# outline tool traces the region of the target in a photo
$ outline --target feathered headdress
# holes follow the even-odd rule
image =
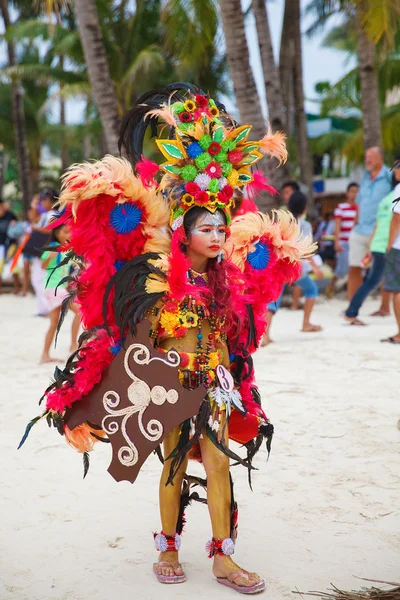
[[[148,167],[144,169],[142,160],[143,140],[148,127],[153,136],[160,136],[165,127],[169,129],[168,139],[157,137],[156,143],[166,161],[159,166],[164,173],[158,187],[169,200],[171,210],[170,225],[174,231],[182,226],[185,213],[195,206],[201,206],[214,213],[218,208],[224,212],[229,224],[234,190],[253,183],[257,186],[250,168],[266,154],[276,157],[282,163],[287,157],[284,136],[281,132],[274,134],[269,130],[261,141],[247,141],[252,125],[238,126],[222,105],[216,102],[194,86],[184,83],[173,83],[160,90],[154,90],[141,97],[122,123],[120,143],[140,173],[148,173]]]

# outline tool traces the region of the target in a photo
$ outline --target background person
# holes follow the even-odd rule
[[[2,291],[2,273],[4,265],[6,261],[8,251],[10,246],[14,241],[8,234],[8,229],[10,225],[18,220],[17,216],[10,210],[8,205],[2,200],[0,200],[0,294]],[[17,294],[18,282],[18,275],[13,275],[14,283],[14,290]]]
[[[54,189],[46,188],[40,194],[38,207],[38,211],[41,215],[37,223],[33,228],[32,232],[38,232],[42,234],[50,234],[46,227],[49,222],[56,214],[54,206],[58,199],[58,194]],[[49,313],[49,307],[45,295],[45,276],[40,258],[36,256],[32,259],[31,268],[31,281],[38,303],[38,316],[47,316]]]
[[[303,318],[302,332],[317,332],[322,331],[322,327],[318,325],[313,325],[310,320],[313,309],[317,298],[319,294],[317,285],[310,275],[313,271],[318,279],[324,278],[323,270],[317,264],[313,257],[302,262],[302,272],[300,278],[293,284],[304,293],[305,299],[303,310],[304,311]],[[307,207],[307,200],[304,194],[299,191],[295,191],[290,198],[288,208],[299,222],[302,234],[312,238],[312,227],[310,223],[303,218]],[[276,302],[269,303],[267,314],[267,324],[265,332],[261,341],[261,346],[269,345],[272,341],[270,335],[271,327],[273,318],[280,306],[283,292]]]
[[[294,180],[290,180],[286,182],[282,186],[280,195],[282,204],[281,208],[287,208],[289,203],[289,200],[292,194],[296,191],[300,191],[300,187],[298,183]]]
[[[362,283],[362,273],[363,269],[362,262],[367,252],[375,224],[378,207],[381,200],[391,192],[392,188],[392,184],[390,171],[384,164],[383,153],[379,147],[371,147],[366,151],[365,160],[366,171],[362,179],[356,201],[358,205],[358,214],[357,221],[350,235],[349,242],[349,262],[348,295],[350,301]]]
[[[356,203],[356,197],[360,186],[354,182],[350,182],[347,187],[345,202],[339,204],[334,211],[335,224],[334,239],[334,247],[336,258],[335,272],[327,291],[333,293],[335,284],[338,279],[342,279],[347,276],[349,268],[349,238],[356,221],[358,207]]]
[[[391,227],[393,203],[395,196],[395,191],[393,190],[380,202],[378,210],[376,222],[371,240],[364,261],[371,262],[371,267],[365,280],[354,295],[345,313],[345,319],[353,325],[366,325],[358,317],[359,310],[367,297],[382,281],[384,274],[386,256],[389,240],[389,232]],[[400,180],[400,161],[398,167],[394,168],[392,178],[394,188]],[[373,317],[381,311],[389,310],[389,292],[384,292],[384,299],[386,299],[387,307],[383,304],[377,313],[373,313]]]
[[[66,282],[61,283],[64,278],[69,275],[69,264],[58,266],[65,257],[65,253],[54,251],[45,251],[41,257],[41,264],[45,280],[45,296],[49,309],[50,322],[48,330],[45,336],[43,352],[39,363],[55,362],[59,359],[51,358],[50,353],[50,349],[54,340],[61,311],[63,301],[69,294]],[[79,308],[77,304],[72,303],[70,308],[74,314],[71,331],[71,344],[70,351],[73,352],[78,348],[77,339],[80,325]],[[52,231],[52,239],[50,246],[56,247],[65,243],[68,239],[69,233],[67,225],[63,224]]]
[[[391,222],[387,249],[388,251],[384,274],[384,288],[386,292],[393,293],[393,308],[397,324],[398,333],[380,341],[387,342],[394,344],[400,344],[400,184],[397,184],[394,195],[396,200],[393,211],[393,217]],[[395,163],[394,171],[400,172],[400,160]]]

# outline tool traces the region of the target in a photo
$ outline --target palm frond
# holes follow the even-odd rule
[[[0,70],[0,76],[5,76],[11,79],[33,79],[38,86],[51,84],[52,83],[64,83],[66,84],[79,83],[87,81],[84,74],[68,71],[58,68],[54,68],[47,65],[39,64],[21,64],[10,67],[6,67]]]

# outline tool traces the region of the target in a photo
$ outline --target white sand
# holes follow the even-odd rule
[[[400,417],[399,388],[400,347],[379,343],[379,339],[395,332],[394,319],[367,319],[371,326],[363,328],[346,326],[339,317],[345,303],[334,301],[317,306],[315,320],[326,327],[322,334],[300,334],[301,314],[282,310],[274,324],[273,336],[277,343],[257,353],[255,362],[265,408],[277,428],[268,465],[264,448],[255,461],[260,470],[253,477],[254,493],[248,491],[246,471],[237,466],[234,472],[239,510],[239,538],[235,559],[245,567],[261,572],[266,579],[269,599],[296,598],[291,590],[326,590],[331,582],[343,589],[358,589],[366,584],[354,576],[391,581],[400,580],[399,430],[396,425]],[[236,593],[215,584],[203,546],[211,535],[206,506],[195,505],[188,510],[182,555],[188,577],[186,585],[160,587],[150,569],[155,555],[151,532],[158,528],[157,489],[160,466],[156,457],[146,463],[135,485],[115,482],[106,472],[110,448],[101,444],[92,455],[89,475],[83,482],[81,458],[43,422],[36,425],[22,450],[15,450],[28,420],[40,412],[36,404],[52,373],[52,367],[37,365],[47,321],[34,317],[35,300],[1,296],[0,301],[1,337],[1,463],[3,468],[0,516],[0,600],[105,600],[114,599],[155,600],[161,598],[234,598]],[[63,328],[58,355],[67,358],[68,330]],[[377,304],[370,302],[363,312],[368,315]]]

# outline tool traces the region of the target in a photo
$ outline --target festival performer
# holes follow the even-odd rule
[[[64,185],[60,200],[63,211],[56,224],[69,221],[70,240],[59,248],[81,268],[70,284],[76,289],[72,300],[79,303],[84,329],[78,348],[44,394],[45,413],[30,422],[21,445],[35,422],[44,417],[84,456],[85,475],[88,467],[88,454],[97,440],[110,442],[114,451],[109,470],[115,478],[133,481],[149,453],[163,445],[163,465],[160,483],[160,511],[162,531],[154,536],[159,556],[153,568],[159,582],[175,584],[187,580],[178,556],[186,506],[199,495],[190,492],[194,485],[206,489],[213,537],[206,546],[217,582],[247,595],[266,589],[261,576],[244,570],[232,560],[237,534],[237,510],[230,471],[230,458],[247,468],[250,481],[252,459],[266,438],[269,451],[273,428],[261,406],[251,358],[265,330],[266,305],[279,297],[283,285],[299,279],[302,259],[312,255],[312,241],[301,237],[298,224],[288,212],[276,212],[274,218],[252,212],[231,219],[234,192],[247,187],[247,194],[270,188],[261,172],[250,169],[264,154],[286,160],[283,134],[268,132],[261,141],[248,141],[251,125],[238,126],[222,106],[190,84],[176,83],[142,96],[122,123],[120,145],[132,162],[108,156],[100,161],[71,167],[64,177]],[[157,137],[156,144],[167,161],[159,166],[141,155],[147,130]],[[193,478],[186,474],[189,457],[202,461],[208,479]],[[228,446],[231,439],[244,445],[248,456],[240,457]]]

